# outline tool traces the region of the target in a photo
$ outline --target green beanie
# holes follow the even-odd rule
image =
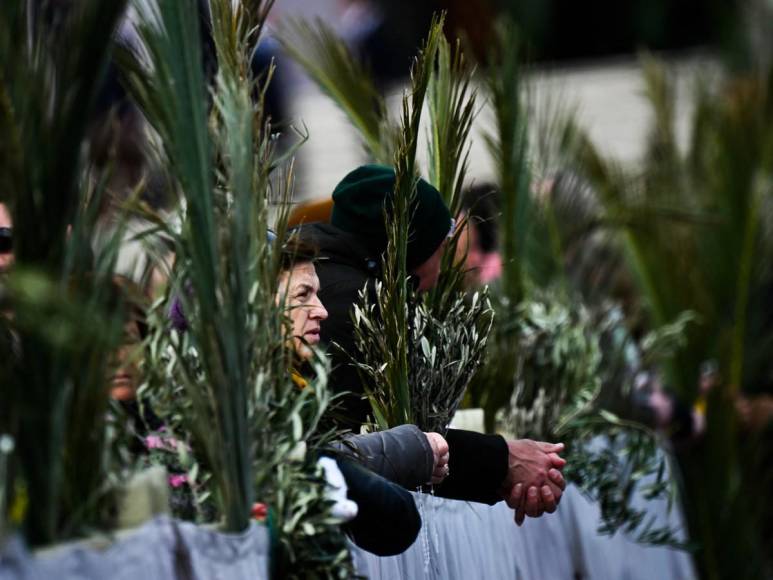
[[[336,187],[333,193],[332,225],[361,238],[373,249],[380,252],[385,250],[387,245],[387,234],[384,221],[384,209],[390,210],[391,204],[384,203],[394,195],[395,173],[391,167],[376,165],[364,165],[349,173]],[[407,254],[407,265],[410,270],[426,261],[437,249],[448,235],[452,225],[451,215],[438,190],[423,179],[419,178],[411,221]]]

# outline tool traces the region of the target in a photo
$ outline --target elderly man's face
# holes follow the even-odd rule
[[[7,207],[0,202],[0,273],[6,271],[12,264],[14,260],[12,241],[12,226],[11,217]]]
[[[320,284],[313,263],[309,262],[299,262],[291,270],[283,272],[280,276],[279,285],[279,293],[285,297],[285,306],[292,325],[293,344],[296,351],[303,360],[311,357],[311,351],[307,346],[319,344],[321,322],[327,318],[328,314],[321,302],[318,295]]]

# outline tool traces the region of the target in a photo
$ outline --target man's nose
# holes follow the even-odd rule
[[[328,313],[326,309],[319,299],[320,298],[316,298],[312,310],[311,317],[318,320],[324,320],[328,317]]]

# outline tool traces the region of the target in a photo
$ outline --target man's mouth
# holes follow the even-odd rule
[[[320,336],[320,329],[313,329],[305,332],[304,336],[305,336],[306,341],[310,343],[315,344],[319,342]]]

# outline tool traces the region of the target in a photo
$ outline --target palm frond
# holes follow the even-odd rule
[[[187,202],[182,230],[173,239],[181,278],[175,284],[186,312],[190,314],[191,330],[172,345],[178,349],[179,370],[190,404],[186,425],[216,481],[217,499],[229,530],[242,530],[247,526],[254,493],[251,434],[249,414],[255,337],[252,333],[256,306],[251,303],[251,294],[258,283],[267,294],[271,288],[267,254],[265,205],[260,202],[266,189],[256,192],[254,186],[267,183],[268,159],[266,137],[259,129],[262,111],[253,111],[249,78],[248,16],[229,2],[212,2],[213,38],[221,62],[212,89],[212,114],[207,111],[207,89],[203,72],[200,31],[195,2],[162,2],[155,9],[143,4],[139,28],[151,70],[142,72],[141,63],[123,70],[160,137],[176,181]]]
[[[384,428],[411,422],[426,430],[445,432],[464,395],[467,386],[482,361],[492,321],[492,311],[485,291],[468,300],[462,289],[462,267],[454,261],[457,233],[446,252],[442,282],[436,293],[423,300],[408,284],[407,251],[417,180],[416,153],[420,118],[425,95],[430,99],[430,153],[434,166],[431,172],[437,185],[441,183],[451,204],[458,207],[467,164],[467,141],[474,112],[474,96],[469,93],[470,71],[464,67],[458,45],[452,61],[450,46],[442,35],[443,15],[434,20],[425,44],[412,69],[412,90],[403,100],[402,129],[395,158],[396,179],[394,196],[385,216],[389,240],[383,266],[383,280],[377,283],[372,296],[363,290],[353,316],[355,340],[360,356],[353,362],[371,387],[368,392],[377,426]]]
[[[438,43],[437,64],[430,79],[428,90],[429,122],[428,157],[429,161],[428,179],[441,193],[452,214],[456,215],[460,208],[462,191],[469,162],[469,154],[470,148],[469,137],[473,122],[476,116],[476,103],[477,91],[471,87],[474,69],[465,62],[459,39],[452,47],[445,36],[441,36]]]
[[[147,394],[176,430],[189,434],[195,458],[188,476],[199,484],[198,502],[211,493],[215,506],[214,513],[199,513],[200,517],[223,518],[226,529],[238,532],[248,526],[254,501],[270,504],[278,538],[274,560],[280,568],[302,575],[346,574],[351,571],[343,537],[330,520],[323,485],[313,465],[314,449],[326,439],[316,429],[330,399],[326,386],[327,367],[318,363],[316,375],[305,390],[292,384],[284,307],[276,298],[280,259],[292,191],[292,165],[286,168],[276,157],[264,111],[265,88],[271,74],[259,81],[251,77],[250,60],[266,13],[259,3],[234,4],[228,0],[211,0],[212,33],[219,64],[210,92],[211,111],[207,111],[207,90],[201,70],[197,19],[192,14],[194,2],[161,1],[158,13],[144,12],[140,28],[150,63],[145,64],[126,53],[124,70],[160,137],[175,181],[186,202],[181,231],[170,231],[176,259],[169,296],[180,302],[188,324],[185,331],[171,330],[161,323],[152,337]],[[297,449],[308,444],[312,451],[306,458],[292,459]],[[268,235],[271,218],[279,239],[272,243]]]
[[[504,21],[500,26],[497,39],[491,60],[494,64],[486,75],[487,89],[495,117],[495,132],[486,135],[485,140],[495,164],[501,197],[501,251],[503,259],[502,292],[511,304],[517,304],[524,295],[529,254],[526,250],[535,212],[531,197],[531,170],[528,155],[528,132],[518,48],[518,34],[513,22]]]
[[[122,334],[122,313],[111,284],[116,245],[93,252],[89,244],[99,201],[99,188],[87,179],[88,130],[112,48],[112,38],[125,8],[125,2],[80,2],[68,8],[14,0],[6,5],[0,19],[0,140],[3,144],[0,178],[4,190],[2,201],[9,205],[13,219],[16,263],[7,280],[9,307],[14,313],[13,321],[3,317],[1,324],[13,328],[14,340],[4,343],[3,374],[12,423],[0,429],[15,436],[20,480],[33,501],[23,522],[28,542],[38,546],[83,533],[87,527],[109,525],[110,487],[106,418],[108,395],[105,384],[110,357]],[[91,420],[83,421],[79,413],[86,412]]]
[[[464,259],[458,256],[458,243],[462,230],[467,226],[466,219],[461,216],[462,193],[469,165],[470,143],[470,133],[476,114],[476,91],[470,87],[474,70],[465,62],[461,44],[458,40],[452,48],[444,36],[439,39],[437,64],[430,79],[428,91],[429,119],[428,157],[429,161],[428,179],[441,193],[452,214],[457,220],[456,231],[446,244],[441,263],[441,272],[437,285],[430,293],[427,299],[435,316],[442,318],[463,287],[464,275]],[[466,255],[467,248],[462,248],[462,254]]]
[[[407,264],[407,251],[413,203],[416,194],[417,178],[416,154],[421,116],[430,76],[442,31],[442,17],[433,19],[427,38],[412,67],[410,92],[403,96],[402,126],[394,158],[395,174],[394,194],[386,207],[384,216],[388,237],[388,243],[383,262],[383,280],[377,284],[374,304],[370,304],[361,292],[362,308],[354,308],[355,342],[363,358],[358,365],[361,371],[377,380],[368,393],[375,416],[380,428],[415,422],[411,393],[411,380],[408,353],[409,343],[409,305],[414,296],[409,286]]]
[[[433,65],[442,33],[443,17],[433,19],[426,41],[411,70],[411,93],[403,96],[402,119],[402,132],[399,137],[394,159],[395,173],[395,187],[392,207],[388,209],[385,218],[389,240],[383,266],[383,279],[386,292],[384,303],[379,305],[384,316],[385,332],[393,342],[394,354],[387,364],[386,373],[396,403],[392,410],[391,426],[404,423],[413,423],[413,416],[407,339],[409,335],[408,305],[411,298],[408,282],[407,252],[412,216],[412,208],[416,194],[417,172],[416,156],[421,115]]]
[[[324,93],[328,95],[345,114],[360,135],[367,153],[373,161],[387,165],[392,161],[395,145],[393,141],[394,131],[389,122],[386,105],[370,74],[342,40],[321,19],[311,23],[300,20],[291,20],[280,28],[278,38],[284,50],[297,62]]]

